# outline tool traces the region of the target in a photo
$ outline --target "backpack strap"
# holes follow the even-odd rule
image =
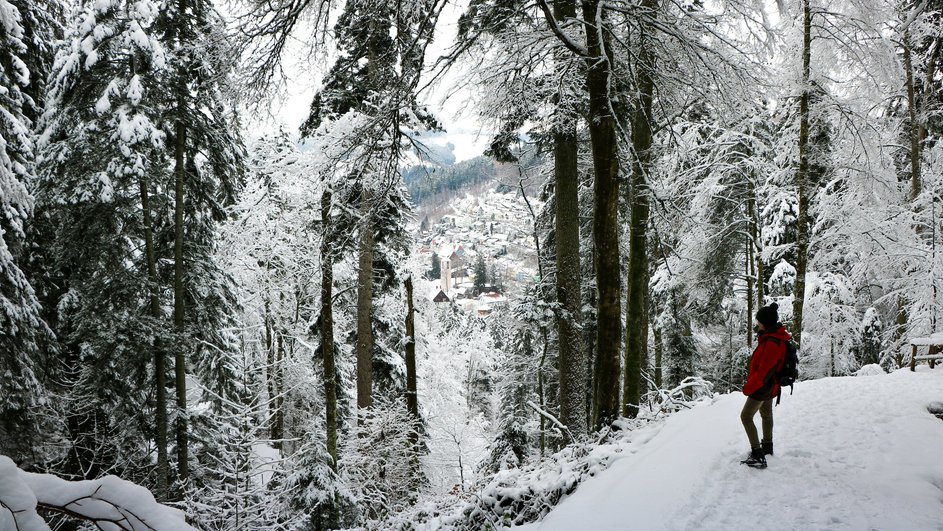
[[[774,374],[779,372],[782,368],[786,361],[785,356],[786,353],[784,351],[784,357],[774,370]],[[776,407],[780,404],[782,392],[782,386],[780,386],[777,392],[776,399]],[[781,344],[783,343],[780,339],[775,337],[770,336],[763,339],[763,341],[772,340],[777,344]],[[792,384],[790,384],[791,394],[793,388]]]

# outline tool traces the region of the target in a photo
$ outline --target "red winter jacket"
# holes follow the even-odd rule
[[[777,329],[770,332],[761,333],[758,338],[758,344],[750,360],[748,377],[742,391],[746,395],[761,400],[765,400],[777,396],[779,389],[779,384],[774,375],[784,362],[785,357],[786,343],[792,338],[781,324]]]

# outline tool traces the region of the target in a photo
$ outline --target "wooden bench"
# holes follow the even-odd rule
[[[927,361],[930,368],[933,369],[938,361],[943,362],[943,334],[935,334],[927,338],[915,338],[910,341],[912,348],[912,353],[910,363],[910,370],[915,371],[917,361]],[[925,355],[918,355],[918,347],[928,347],[928,353]]]

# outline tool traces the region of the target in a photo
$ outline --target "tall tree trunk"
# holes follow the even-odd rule
[[[910,36],[909,30],[906,30],[902,37],[903,56],[908,107],[908,116],[910,123],[910,150],[909,155],[911,170],[911,200],[915,200],[922,190],[922,151],[926,133],[927,112],[932,91],[932,85],[936,75],[936,68],[938,56],[940,52],[940,37],[934,40],[929,53],[926,75],[923,89],[918,101],[916,93]]]
[[[943,45],[943,37],[938,36],[933,42],[929,56],[923,90],[919,107],[918,124],[918,144],[922,154],[923,144],[926,139],[927,130],[926,123],[928,119],[929,106],[933,92],[933,84],[936,79],[937,71],[937,67]]]
[[[584,320],[584,329],[581,335],[584,344],[585,380],[585,397],[586,424],[591,430],[594,425],[595,371],[595,359],[597,331],[594,320]],[[597,290],[593,289],[583,293],[587,296],[583,304],[587,307],[597,308]],[[590,276],[592,279],[592,272]]]
[[[372,364],[373,338],[372,321],[373,287],[374,234],[371,210],[371,202],[365,189],[362,193],[360,213],[361,217],[361,224],[359,244],[359,256],[357,310],[357,341],[356,345],[357,363],[357,408],[370,408],[372,404]]]
[[[273,418],[272,431],[273,446],[278,449],[282,449],[282,439],[284,439],[284,417],[283,376],[282,369],[285,357],[284,352],[284,330],[279,329],[276,341],[276,346],[274,364],[272,370],[274,378],[273,385],[274,394],[273,399],[274,414]]]
[[[184,270],[183,257],[183,244],[184,176],[185,168],[184,157],[186,137],[186,128],[182,121],[178,121],[176,125],[175,182],[175,235],[174,258],[175,262],[174,273],[174,324],[177,336],[175,352],[175,372],[177,419],[176,433],[177,443],[178,473],[180,482],[186,482],[188,478],[188,440],[186,390],[186,363],[184,337],[185,328],[184,313],[184,299],[185,293],[183,281]],[[178,110],[183,111],[182,95]],[[180,5],[185,3],[181,0]]]
[[[406,383],[406,398],[407,412],[415,423],[410,432],[409,438],[411,447],[409,456],[413,480],[419,480],[421,476],[421,464],[419,460],[419,438],[420,416],[418,402],[417,382],[416,349],[415,314],[412,275],[405,279],[404,284],[406,295],[407,311],[405,322],[406,341],[405,347]]]
[[[765,276],[762,255],[761,228],[759,222],[759,217],[756,196],[755,180],[751,178],[748,204],[749,208],[750,224],[751,251],[752,261],[751,265],[754,269],[754,276],[756,283],[756,308],[762,307],[764,303],[765,293]],[[751,311],[750,320],[750,327],[752,330],[752,323],[753,315]],[[747,347],[752,348],[752,341]]]
[[[652,332],[654,352],[653,366],[651,371],[653,383],[656,390],[662,389],[663,381],[663,357],[664,349],[662,328],[657,322],[657,318],[661,312],[658,305],[658,300],[653,300],[651,308],[651,313],[649,316],[650,321],[649,325]]]
[[[405,321],[406,340],[405,349],[406,379],[406,394],[407,410],[414,420],[418,421],[420,419],[418,403],[417,385],[415,319],[415,311],[413,303],[413,288],[412,277],[408,276],[404,282],[405,292],[406,290],[407,313]]]
[[[372,359],[374,342],[372,324],[373,286],[373,266],[375,238],[372,210],[373,192],[368,182],[370,175],[366,173],[361,176],[360,229],[358,267],[356,368],[357,382],[357,407],[363,409],[370,408],[372,404]],[[380,26],[375,17],[370,17],[366,28],[370,35],[367,42],[367,82],[371,90],[380,91],[385,87],[379,87],[379,64],[382,52],[379,48],[378,37]],[[368,107],[365,112],[372,112]]]
[[[745,253],[746,257],[745,272],[747,280],[747,304],[746,327],[746,348],[751,350],[753,343],[753,325],[756,305],[762,305],[761,295],[763,280],[758,271],[757,264],[759,260],[757,253],[757,234],[755,195],[753,176],[751,174],[747,187],[747,222],[748,226]],[[754,286],[756,286],[756,298],[754,294]]]
[[[752,346],[753,340],[754,290],[754,279],[755,269],[753,265],[753,244],[751,238],[748,236],[745,243],[745,255],[744,272],[746,280],[746,301],[747,305],[746,326],[746,346],[748,349]]]
[[[164,354],[159,340],[155,339],[154,346],[155,388],[156,393],[155,432],[155,441],[157,448],[157,456],[155,497],[160,501],[168,500],[168,487],[169,467],[167,449],[167,411],[166,366]],[[161,315],[158,291],[158,282],[153,235],[153,224],[150,210],[148,181],[146,173],[139,182],[144,222],[145,248],[149,287],[150,314],[158,322]]]
[[[654,370],[654,382],[657,389],[661,389],[663,384],[663,354],[664,348],[661,326],[653,326],[653,332],[655,365]]]
[[[799,166],[796,177],[796,183],[798,199],[796,276],[793,307],[792,336],[797,346],[801,348],[802,320],[807,269],[809,236],[809,201],[807,188],[809,168],[808,152],[809,134],[810,65],[811,51],[811,19],[810,0],[803,0],[803,38],[802,61],[802,90],[799,113],[800,122],[799,139]]]
[[[331,464],[332,469],[336,471],[338,458],[337,449],[337,390],[334,347],[332,302],[333,294],[333,252],[332,247],[333,243],[330,237],[330,214],[332,198],[331,190],[324,190],[321,199],[322,239],[320,252],[321,256],[321,346],[323,357],[326,421],[326,442],[327,450],[332,459]]]
[[[640,19],[641,37],[636,65],[638,93],[638,100],[633,108],[631,137],[634,155],[632,166],[630,240],[627,286],[626,331],[626,357],[624,381],[623,415],[633,417],[637,414],[641,395],[641,366],[647,358],[648,334],[649,263],[647,250],[650,209],[647,180],[652,167],[652,102],[654,90],[655,57],[651,49],[651,36],[647,21]],[[641,7],[653,18],[658,7],[657,0],[642,0]]]
[[[539,405],[542,411],[546,411],[545,404],[544,379],[544,367],[547,350],[545,341],[544,346],[538,367],[537,376],[537,392]],[[542,459],[545,455],[546,447],[546,421],[545,416],[541,414],[539,420],[539,454]]]
[[[903,57],[908,108],[908,116],[910,123],[908,134],[910,141],[909,158],[911,174],[911,182],[910,197],[911,201],[915,201],[922,191],[922,146],[925,136],[926,130],[924,126],[932,84],[935,74],[936,59],[940,48],[940,38],[935,39],[930,54],[921,102],[917,101],[910,34],[909,30],[905,30],[902,36]],[[899,342],[905,332],[907,323],[906,300],[902,294],[897,299],[897,311],[895,319],[895,343]],[[924,227],[917,223],[916,230],[918,234],[926,233]],[[934,283],[934,305],[936,298],[936,287]],[[898,366],[902,365],[902,360],[897,362]],[[895,358],[903,359],[900,355]]]
[[[570,98],[570,94],[557,94],[558,107],[554,141],[555,216],[556,282],[557,300],[561,307],[556,316],[559,345],[559,389],[560,419],[573,435],[579,437],[587,432],[585,393],[586,372],[585,350],[582,342],[580,250],[579,233],[579,193],[578,152],[576,120],[572,109],[562,107]],[[554,4],[554,16],[558,20],[576,19],[576,5],[574,0],[557,0]],[[561,64],[570,54],[566,52],[559,52],[556,57],[558,75],[565,75]]]
[[[588,57],[587,74],[587,87],[589,94],[589,109],[588,124],[591,140],[594,171],[594,208],[593,217],[594,263],[597,285],[597,318],[593,424],[597,429],[610,424],[619,414],[619,381],[621,334],[621,291],[618,219],[619,174],[618,140],[609,92],[612,56],[604,26],[606,17],[601,0],[582,1],[582,8],[585,26]]]
[[[276,364],[275,355],[275,343],[274,320],[271,313],[271,302],[266,294],[266,299],[264,305],[264,333],[266,358],[265,363],[265,380],[268,397],[267,407],[268,413],[269,435],[270,439],[276,439],[275,415],[276,403],[275,368]]]
[[[903,59],[905,75],[908,109],[908,116],[910,123],[909,137],[910,141],[910,150],[909,155],[911,171],[911,182],[910,197],[912,201],[918,197],[921,191],[920,139],[920,122],[918,118],[918,107],[916,102],[910,37],[910,33],[907,29],[902,36]]]

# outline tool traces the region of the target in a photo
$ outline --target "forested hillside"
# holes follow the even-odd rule
[[[494,160],[481,156],[470,160],[448,165],[414,166],[403,171],[402,175],[412,200],[417,204],[434,201],[438,203],[447,202],[447,198],[459,191],[469,187],[493,180],[497,174]]]
[[[943,183],[943,0],[400,0],[0,0],[0,529],[342,529],[479,528],[537,521],[601,464],[596,453],[643,436],[664,416],[743,386],[756,338],[756,313],[773,302],[798,351],[800,375],[829,397],[836,380],[871,364],[889,370],[939,359],[943,256],[940,251]],[[461,119],[488,138],[482,155],[457,162],[448,128]],[[271,111],[299,92],[312,95],[293,128]],[[535,478],[556,478],[539,497],[521,495]],[[914,397],[938,383],[918,377]],[[461,118],[446,115],[447,102],[465,110]]]

